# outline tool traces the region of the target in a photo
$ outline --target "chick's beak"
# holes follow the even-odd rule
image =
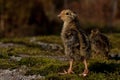
[[[60,14],[56,16],[59,18],[62,16]]]

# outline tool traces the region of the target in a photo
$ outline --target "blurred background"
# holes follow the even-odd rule
[[[74,11],[79,17],[79,21],[80,19],[81,26],[85,31],[89,33],[91,29],[95,28],[99,28],[102,32],[109,33],[116,33],[120,32],[120,0],[0,0],[0,37],[18,37],[29,36],[48,35],[59,35],[61,31],[62,25],[62,21],[57,18],[57,16],[60,12],[61,10],[66,9],[70,9]]]

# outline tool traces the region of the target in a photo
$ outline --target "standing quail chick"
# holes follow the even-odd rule
[[[85,67],[84,72],[80,75],[86,76],[88,73],[88,69],[87,60],[90,56],[90,42],[88,37],[85,33],[80,27],[79,20],[78,22],[77,16],[74,12],[68,9],[66,10],[61,11],[61,13],[57,16],[64,22],[63,27],[61,33],[61,38],[64,45],[65,51],[66,56],[68,57],[70,61],[70,65],[68,69],[68,71],[65,71],[64,69],[64,73],[67,74],[73,73],[72,68],[72,67],[74,60],[82,60]]]

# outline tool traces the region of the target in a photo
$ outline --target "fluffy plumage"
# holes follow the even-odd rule
[[[63,28],[62,29],[61,36],[65,49],[65,54],[71,58],[75,58],[74,59],[83,57],[88,58],[90,55],[90,45],[89,40],[87,36],[84,31],[80,28],[79,22],[75,13],[74,13],[70,10],[64,10],[59,14],[61,15],[59,15],[64,22]]]
[[[108,54],[110,50],[110,43],[108,37],[101,33],[98,29],[93,29],[95,30],[91,30],[90,38],[92,51],[93,51],[98,54],[104,54],[107,58],[108,56]]]

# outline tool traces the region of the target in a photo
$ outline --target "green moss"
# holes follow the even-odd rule
[[[110,40],[112,46],[112,50],[114,48],[116,48],[120,49],[120,44],[119,46],[120,40],[120,34],[116,33],[117,34],[108,34],[108,36]],[[119,51],[120,51],[120,50],[119,49]]]
[[[30,40],[33,38],[29,37],[25,37],[19,38],[15,37],[17,38],[4,38],[0,40],[1,42],[8,43],[14,43],[23,44],[31,46],[35,46],[32,44],[31,44]],[[62,42],[60,36],[38,36],[34,37],[35,39],[35,41],[40,41],[49,43],[53,43],[62,44]]]
[[[2,53],[1,51],[0,56],[0,58],[4,58],[5,59],[9,58],[8,54],[6,53]]]
[[[12,68],[10,69],[18,67],[18,63],[16,62],[9,61],[8,59],[0,59],[0,69],[6,69],[10,68],[8,69]]]
[[[39,41],[51,43],[63,44],[62,43],[60,36],[43,36],[41,37],[37,37],[36,40]]]
[[[22,45],[22,46],[9,47],[3,48],[5,47],[0,47],[0,68],[2,69],[15,68],[19,67],[23,65],[26,65],[28,68],[28,72],[27,70],[26,75],[30,75],[39,74],[46,77],[46,80],[119,80],[120,78],[119,76],[120,72],[120,61],[112,60],[108,60],[104,57],[101,55],[97,55],[93,54],[94,58],[93,56],[89,61],[88,59],[90,72],[88,76],[84,78],[85,77],[78,76],[78,74],[83,72],[84,68],[84,66],[82,62],[80,62],[80,61],[73,64],[73,71],[76,73],[68,75],[60,75],[57,73],[62,72],[63,72],[64,69],[67,70],[69,66],[69,62],[67,61],[60,61],[55,59],[54,56],[61,56],[65,55],[54,51],[50,51],[41,49],[40,46],[34,44],[30,42],[31,37],[27,37],[25,38],[10,38],[12,39],[5,38],[0,40],[1,42],[6,43],[14,43]],[[120,34],[116,33],[117,34],[105,34],[109,37],[112,47],[110,54],[111,53],[120,53],[120,44],[119,46],[120,40]],[[62,43],[60,37],[56,36],[38,36],[34,38],[36,38],[36,41],[40,41],[50,43],[56,43],[62,45]],[[16,56],[23,55],[27,55],[27,56],[23,58],[19,61],[12,61],[9,59],[11,55],[12,57],[13,55]],[[51,56],[53,57],[46,57],[48,56],[52,55]],[[36,56],[37,55],[39,56]]]
[[[50,74],[46,76],[46,80],[84,80],[78,76],[79,75],[71,74],[67,75],[66,73],[66,75],[62,75],[56,74],[52,73],[54,74]]]
[[[63,63],[59,61],[53,59],[45,58],[39,58],[31,57],[29,58],[24,58],[18,63],[21,65],[26,65],[30,68],[28,72],[26,73],[27,75],[30,74],[36,74],[47,75],[51,73],[57,73],[61,71],[62,70],[64,70],[62,69],[66,67],[66,62]]]

